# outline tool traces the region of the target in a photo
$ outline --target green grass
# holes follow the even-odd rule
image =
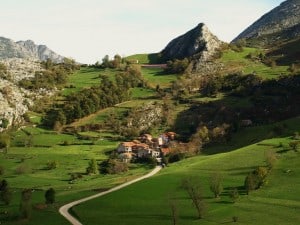
[[[280,66],[270,67],[261,62],[255,61],[252,60],[247,58],[247,55],[258,51],[258,49],[254,48],[243,48],[245,49],[241,52],[236,52],[232,50],[229,50],[225,51],[220,60],[223,64],[224,63],[227,68],[225,71],[228,73],[233,72],[239,72],[239,71],[243,72],[243,74],[255,73],[265,79],[277,78],[281,75],[290,73],[287,71],[288,67],[289,66]]]
[[[159,174],[149,179],[130,186],[119,191],[74,207],[74,211],[83,224],[98,224],[99,218],[103,224],[121,224],[125,225],[146,224],[158,225],[171,224],[171,213],[169,203],[169,198],[175,199],[178,205],[179,224],[234,224],[231,217],[236,216],[240,219],[238,224],[250,225],[255,224],[265,225],[270,224],[297,224],[300,218],[298,212],[300,208],[299,186],[300,174],[300,154],[289,150],[288,144],[291,140],[290,137],[269,139],[228,152],[215,155],[203,155],[187,159],[163,169]],[[258,166],[265,166],[265,153],[270,150],[278,153],[278,161],[268,177],[267,182],[261,189],[254,191],[248,196],[241,191],[239,202],[232,204],[227,193],[231,188],[242,186],[246,175]],[[203,190],[207,205],[207,212],[203,220],[196,220],[196,212],[186,194],[179,186],[182,178],[193,175],[199,178],[203,185]],[[220,199],[214,199],[212,194],[209,190],[209,175],[218,170],[223,176],[224,191]],[[241,141],[248,136],[248,132],[242,132]],[[299,130],[299,126],[290,128],[290,132]],[[281,142],[283,147],[278,147]]]
[[[170,87],[170,86],[172,82],[177,80],[177,75],[175,74],[165,74],[161,68],[142,68],[142,73],[144,77],[149,83],[152,88],[156,88],[157,85],[161,86],[159,87],[161,88],[165,88]]]
[[[106,75],[110,77],[114,77],[115,70],[111,69],[101,69],[89,67],[82,67],[80,70],[69,76],[69,79],[67,85],[65,85],[69,88],[65,88],[63,92],[63,95],[69,95],[70,93],[77,92],[83,89],[83,88],[87,88],[95,85],[100,84],[100,80],[99,75]],[[74,86],[72,87],[70,89],[70,86]]]
[[[138,60],[138,64],[157,64],[159,60],[158,58],[158,54],[156,53],[152,53],[150,54],[137,54],[126,57],[126,60]]]
[[[90,159],[95,159],[99,162],[108,158],[107,152],[115,149],[118,143],[105,138],[106,133],[99,133],[100,135],[88,132],[80,133],[80,135],[96,139],[95,141],[89,140],[81,140],[72,135],[65,134],[61,134],[35,127],[28,127],[18,131],[14,135],[11,145],[7,154],[0,154],[0,166],[4,168],[5,172],[1,175],[0,179],[6,179],[13,190],[13,201],[9,207],[0,204],[0,222],[9,221],[10,217],[15,217],[18,213],[21,191],[24,188],[30,188],[35,190],[32,195],[32,205],[44,203],[44,196],[45,190],[51,187],[55,189],[56,193],[56,206],[43,210],[32,209],[32,218],[28,221],[19,221],[13,220],[4,224],[29,224],[34,225],[39,224],[42,220],[44,225],[59,224],[68,224],[58,213],[58,207],[63,204],[81,197],[83,197],[98,192],[94,190],[106,189],[142,175],[148,171],[147,167],[139,165],[132,167],[127,173],[116,175],[93,175],[89,176],[84,173]],[[70,173],[81,173],[83,177],[70,183]],[[47,169],[47,162],[56,161],[58,166],[51,170]],[[31,147],[24,147],[24,143],[30,137],[28,134],[32,134]],[[66,140],[69,145],[62,145]],[[8,215],[1,213],[8,210]]]

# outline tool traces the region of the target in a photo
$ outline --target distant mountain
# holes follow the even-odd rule
[[[0,59],[16,58],[31,59],[42,61],[44,61],[48,59],[50,59],[55,62],[61,62],[64,58],[63,56],[59,55],[44,45],[36,45],[32,40],[14,42],[13,40],[4,37],[0,37]]]
[[[218,49],[222,43],[216,36],[211,33],[205,24],[201,23],[195,27],[195,28],[180,36],[172,40],[161,52],[161,56],[163,60],[168,61],[166,60],[179,59],[188,58],[192,56],[198,55],[198,58],[203,58],[201,59],[206,60],[215,53],[216,49]]]
[[[264,15],[245,30],[232,41],[233,43],[241,39],[246,39],[248,43],[255,45],[262,46],[271,45],[280,41],[290,40],[295,38],[300,37],[300,0],[286,0],[277,7],[272,10]]]

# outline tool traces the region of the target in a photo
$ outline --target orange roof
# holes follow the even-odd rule
[[[171,152],[170,148],[161,148],[161,152],[165,155],[170,153]]]
[[[125,147],[134,147],[132,146],[137,145],[133,142],[122,142],[121,145],[123,145]]]

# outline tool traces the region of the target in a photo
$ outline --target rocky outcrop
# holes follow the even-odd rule
[[[44,61],[48,59],[50,59],[55,62],[61,62],[65,58],[64,57],[57,54],[53,51],[48,48],[44,45],[37,45],[32,41],[31,40],[15,42],[14,41],[7,38],[1,37],[0,38],[0,59],[17,58],[28,59],[40,61]]]
[[[46,95],[50,95],[54,93],[54,91],[40,90],[36,91],[32,91],[26,90],[18,86],[18,82],[23,79],[33,77],[37,71],[43,70],[40,63],[31,60],[18,58],[0,59],[0,63],[6,67],[6,70],[0,72],[0,131],[1,133],[4,129],[13,125],[18,126],[23,120],[23,115],[28,111],[28,107],[32,105],[34,100]]]
[[[167,60],[189,58],[193,56],[197,55],[197,58],[201,58],[201,61],[206,61],[210,59],[215,53],[222,43],[216,36],[211,33],[206,25],[201,22],[198,26],[184,34],[176,38],[169,43],[161,53],[162,59]]]
[[[233,43],[238,41],[240,39],[246,39],[250,40],[252,39],[256,39],[258,44],[263,45],[267,44],[271,44],[279,40],[284,39],[291,39],[300,36],[300,0],[287,0],[280,4],[280,5],[264,15],[245,30],[232,41]]]
[[[6,128],[12,125],[16,125],[21,123],[23,119],[23,115],[27,112],[29,106],[33,104],[33,103],[29,96],[33,95],[30,92],[20,88],[8,81],[0,78],[0,132],[1,132]]]
[[[162,121],[163,113],[163,109],[162,105],[155,102],[148,102],[150,103],[146,103],[142,106],[137,108],[130,112],[130,113],[127,119],[128,119],[127,126],[129,128],[134,128],[138,130],[139,132],[148,130],[150,128],[155,124],[159,123]]]

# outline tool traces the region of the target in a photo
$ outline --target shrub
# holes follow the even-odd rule
[[[292,149],[293,150],[296,152],[298,151],[298,147],[300,143],[300,141],[293,141],[289,143],[289,145]]]
[[[55,201],[55,190],[52,188],[48,189],[45,193],[45,203],[48,204],[53,204]]]
[[[235,203],[239,198],[239,193],[237,189],[238,188],[235,188],[229,191],[229,196],[233,203]]]
[[[172,153],[174,154],[170,154],[168,161],[170,163],[172,163],[180,161],[184,159],[185,158],[185,154],[183,153]]]
[[[215,198],[219,198],[219,197],[223,190],[222,182],[222,178],[220,174],[219,173],[215,173],[211,175],[210,180],[210,189],[214,194]]]
[[[245,189],[248,195],[250,191],[255,190],[259,188],[264,184],[265,180],[266,177],[268,173],[268,169],[265,167],[257,167],[255,170],[248,174],[245,180],[244,185]]]
[[[91,159],[89,162],[89,164],[87,168],[86,167],[86,172],[88,175],[91,174],[97,174],[98,172],[98,165],[96,160],[95,159]]]
[[[121,173],[126,172],[128,171],[128,167],[127,163],[121,162],[115,159],[111,159],[104,161],[100,164],[101,168],[101,173],[108,174],[117,174]]]
[[[23,174],[30,173],[31,172],[31,168],[27,165],[26,164],[22,164],[16,168],[16,174],[20,174],[18,175]]]
[[[5,168],[2,166],[0,166],[0,176],[4,175],[5,171]]]
[[[24,189],[21,194],[20,210],[21,216],[21,217],[25,219],[29,219],[31,215],[31,197],[32,193],[31,189]]]
[[[272,151],[268,151],[267,153],[266,151],[265,158],[268,169],[272,169],[273,168],[275,163],[276,163],[277,159],[276,154]]]
[[[52,170],[57,168],[58,166],[58,162],[56,161],[51,161],[49,162],[48,162],[46,167],[48,170]]]

